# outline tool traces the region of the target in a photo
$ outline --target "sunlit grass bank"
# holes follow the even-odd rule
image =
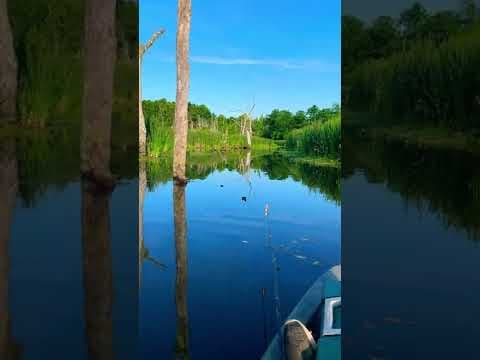
[[[341,125],[340,114],[324,122],[318,122],[313,124],[291,132],[287,135],[286,148],[292,151],[296,151],[304,155],[317,156],[322,156],[339,158],[341,141]]]
[[[208,129],[190,129],[188,135],[188,143],[187,152],[192,153],[212,152],[219,151],[240,150],[247,149],[248,145],[245,137],[237,133],[232,134]],[[148,155],[151,157],[157,157],[173,152],[173,129],[170,127],[158,127],[153,129],[148,138]],[[257,151],[274,150],[279,146],[272,140],[253,136],[251,150]]]

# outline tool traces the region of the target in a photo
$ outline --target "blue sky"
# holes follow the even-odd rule
[[[321,1],[307,0],[240,0],[236,1],[214,0],[192,0],[191,57],[191,75],[190,102],[204,104],[217,114],[234,115],[249,109],[255,100],[256,106],[255,115],[268,113],[275,108],[286,109],[293,111],[304,110],[314,104],[323,107],[340,102],[340,19],[341,13],[340,0]],[[163,27],[167,33],[158,40],[145,56],[143,66],[143,98],[148,99],[165,98],[175,100],[175,45],[177,0],[140,0],[140,42],[145,43],[152,33]]]

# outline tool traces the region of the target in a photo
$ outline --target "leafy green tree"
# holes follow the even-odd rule
[[[342,17],[342,63],[343,71],[346,72],[356,64],[366,58],[370,42],[368,32],[364,23],[359,19],[353,16],[346,15]]]
[[[404,36],[408,39],[417,39],[422,38],[424,34],[425,26],[427,23],[429,16],[428,12],[424,6],[418,2],[415,2],[411,7],[405,10],[400,14],[399,23],[402,30]]]
[[[376,19],[368,30],[369,36],[369,55],[374,58],[379,58],[388,56],[396,50],[399,44],[400,40],[399,32],[397,28],[395,20],[389,16],[381,16]]]

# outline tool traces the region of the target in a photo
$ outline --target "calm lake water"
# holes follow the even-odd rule
[[[137,152],[130,149],[113,151],[112,168],[121,179],[111,195],[94,192],[86,180],[80,180],[78,135],[60,133],[15,139],[0,139],[0,359],[42,360],[47,359],[134,359],[137,355],[138,325],[138,249],[137,237],[138,177]]]
[[[478,336],[480,332],[480,309],[479,305],[480,285],[478,267],[480,263],[480,157],[468,153],[434,150],[401,144],[386,144],[381,141],[373,141],[344,137],[344,152],[342,192],[342,269],[343,281],[342,307],[343,357],[349,359],[479,359]]]
[[[246,154],[228,158],[191,159],[189,173],[190,181],[184,190],[174,186],[170,180],[168,161],[147,164],[146,175],[148,184],[144,199],[143,216],[144,220],[140,300],[140,346],[142,358],[174,358],[175,354],[194,359],[256,359],[260,357],[278,327],[312,283],[327,269],[340,262],[340,170],[336,168],[319,167],[293,162],[279,155],[253,156]],[[268,216],[264,216],[266,203],[269,207]]]

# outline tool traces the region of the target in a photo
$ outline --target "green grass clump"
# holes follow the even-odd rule
[[[289,150],[298,152],[305,155],[334,157],[338,158],[340,154],[341,134],[341,125],[340,114],[324,122],[317,122],[311,125],[290,132],[287,136],[286,146]]]
[[[478,89],[480,85],[480,74],[477,69],[480,62],[480,25],[476,25],[468,31],[453,37],[439,45],[429,39],[420,41],[408,51],[396,53],[390,57],[369,61],[358,66],[352,73],[345,75],[346,91],[345,106],[352,111],[361,111],[383,115],[381,119],[384,125],[399,124],[412,124],[416,126],[430,125],[461,130],[480,129],[480,103]]]
[[[227,132],[216,131],[208,129],[190,129],[188,133],[188,140],[187,151],[190,153],[196,153],[247,149],[248,145],[245,137],[237,133],[230,134]],[[164,154],[173,152],[174,136],[172,127],[153,127],[150,131],[147,144],[149,157],[158,157]],[[275,150],[278,146],[274,141],[258,137],[253,137],[252,142],[251,150]]]

